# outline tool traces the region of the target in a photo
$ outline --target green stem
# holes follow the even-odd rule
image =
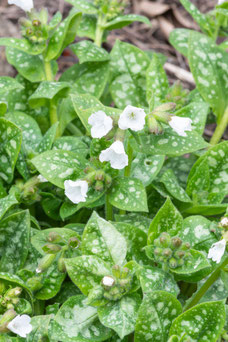
[[[113,208],[109,201],[109,196],[110,195],[106,194],[105,199],[105,208],[106,220],[111,221],[113,220]]]
[[[103,16],[101,14],[98,18],[96,29],[95,35],[95,39],[94,43],[99,47],[101,47],[103,38],[104,31],[103,24],[104,26],[106,22],[105,18],[101,17]]]
[[[128,159],[128,164],[125,169],[124,172],[124,176],[126,177],[130,177],[131,171],[131,167],[133,159],[133,151],[132,146],[131,148],[129,141],[128,143],[127,151]]]
[[[211,274],[209,277],[200,289],[192,296],[191,300],[186,306],[184,309],[185,311],[196,305],[206,292],[213,284],[219,277],[220,275],[221,270],[228,264],[228,256]]]
[[[47,82],[48,81],[53,81],[53,75],[51,66],[51,62],[48,62],[44,61],[44,65],[46,77]]]
[[[227,107],[221,120],[217,126],[211,139],[210,142],[211,145],[215,145],[219,142],[223,135],[225,131],[228,124],[228,107]]]
[[[70,132],[71,133],[75,136],[79,137],[83,136],[83,135],[79,128],[71,122],[71,124],[70,122],[67,126],[67,128]]]
[[[54,123],[58,122],[57,107],[51,100],[50,102],[49,113],[50,117],[50,121],[51,125],[56,124]]]

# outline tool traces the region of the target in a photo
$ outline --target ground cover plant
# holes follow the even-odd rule
[[[51,19],[45,9],[37,13],[32,0],[8,0],[9,4],[20,6],[26,12],[20,20],[22,38],[0,38],[0,45],[5,46],[8,61],[18,72],[16,78],[0,76],[0,342],[38,341],[89,342],[103,341],[114,342],[153,342],[228,341],[228,307],[226,303],[228,292],[228,258],[226,247],[228,236],[228,142],[222,139],[228,123],[228,58],[227,54],[228,16],[228,2],[220,1],[211,13],[203,14],[188,0],[179,0],[199,25],[200,31],[176,29],[171,33],[170,42],[188,61],[196,86],[192,91],[183,88],[179,81],[170,87],[163,65],[166,57],[153,51],[143,51],[133,45],[117,40],[110,53],[102,47],[110,31],[138,21],[151,25],[146,17],[124,13],[127,2],[123,0],[67,0],[73,8],[64,20],[58,11]],[[68,45],[79,61],[57,77],[59,57]],[[204,134],[205,124],[216,121],[216,128],[210,141],[205,141]],[[74,44],[76,36],[82,39]]]

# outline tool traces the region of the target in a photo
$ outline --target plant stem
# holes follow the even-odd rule
[[[53,76],[52,72],[51,63],[49,62],[44,61],[44,65],[46,77],[47,82],[48,81],[53,81]]]
[[[211,274],[209,277],[200,289],[193,295],[191,300],[186,306],[184,309],[185,311],[196,305],[206,292],[213,284],[219,277],[220,275],[221,270],[228,264],[228,256]]]
[[[215,145],[219,142],[223,135],[225,131],[228,124],[228,107],[227,107],[222,118],[220,122],[217,126],[211,139],[210,142],[211,145]]]
[[[51,125],[56,124],[54,123],[58,122],[57,107],[51,100],[50,102],[49,113],[50,117],[50,121]]]
[[[79,137],[83,136],[82,132],[80,131],[78,127],[71,122],[71,124],[70,122],[67,126],[67,128],[70,132],[71,133],[75,136]]]
[[[128,143],[127,151],[128,159],[128,164],[125,169],[124,171],[124,175],[125,177],[129,177],[131,172],[131,166],[133,158],[133,151],[132,146],[131,148],[129,141]]]
[[[103,38],[104,30],[103,26],[106,22],[105,18],[101,17],[103,16],[101,14],[98,18],[96,29],[95,35],[95,39],[94,43],[99,47],[101,47]]]
[[[106,220],[108,220],[112,221],[113,219],[113,208],[109,201],[109,196],[110,195],[106,194],[105,199],[105,208]]]

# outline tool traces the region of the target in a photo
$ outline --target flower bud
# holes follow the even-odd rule
[[[157,246],[154,250],[154,254],[157,256],[161,255],[163,251],[163,249],[158,247]]]
[[[101,192],[104,190],[104,185],[102,181],[96,181],[95,186],[95,190]]]
[[[63,257],[60,257],[58,261],[58,268],[59,272],[64,273],[66,272],[66,268],[65,264],[64,259]]]
[[[162,254],[164,255],[162,256],[169,257],[172,255],[172,250],[170,248],[165,248],[167,249],[164,249]]]
[[[178,237],[173,237],[171,240],[171,241],[173,248],[179,248],[182,244],[182,240]]]
[[[12,289],[10,289],[8,290],[5,295],[10,298],[18,297],[22,292],[22,288],[20,287],[16,287]]]
[[[182,250],[185,251],[189,250],[191,247],[189,243],[187,242],[185,243],[183,243],[181,247]]]
[[[127,277],[129,275],[130,271],[127,267],[124,267],[121,272],[121,278],[123,279]]]
[[[105,172],[102,170],[98,170],[97,172],[96,170],[95,180],[99,181],[103,181],[105,177]]]
[[[184,258],[185,254],[186,255],[185,251],[181,250],[179,250],[175,252],[174,255],[177,259],[181,259]]]
[[[169,261],[169,267],[171,268],[175,268],[179,265],[178,264],[175,258],[171,258]]]
[[[112,268],[112,273],[114,277],[119,278],[120,278],[121,272],[120,266],[118,265],[114,265]]]
[[[48,269],[53,263],[54,262],[56,258],[56,254],[48,254],[44,256],[41,260],[39,264],[37,270],[36,268],[36,273],[41,273]]]
[[[90,166],[88,166],[82,171],[87,174],[94,171],[94,169]]]
[[[153,246],[160,247],[161,246],[160,241],[160,239],[158,238],[156,239],[155,239],[153,243],[155,245]]]
[[[163,232],[160,237],[159,239],[162,246],[165,247],[169,247],[170,245],[170,243],[171,239],[169,234],[165,232]]]
[[[85,176],[84,180],[88,182],[90,186],[95,180],[96,173],[97,172],[93,171],[89,173]]]
[[[176,104],[171,102],[167,103],[165,103],[159,106],[154,109],[153,113],[157,113],[158,111],[158,113],[167,112],[173,111],[176,107]]]
[[[42,278],[38,276],[34,276],[36,277],[29,278],[27,281],[27,286],[32,290],[30,291],[35,291],[33,292],[40,290],[43,286],[42,282]]]
[[[79,248],[80,244],[80,243],[79,239],[75,237],[71,237],[68,241],[68,246],[74,249],[75,249]]]
[[[54,244],[47,244],[43,246],[42,249],[45,253],[50,254],[57,254],[62,248],[61,246]]]
[[[53,231],[54,232],[50,232],[48,235],[47,240],[49,242],[56,243],[61,241],[62,240],[61,236],[57,233]]]
[[[149,116],[148,119],[148,126],[149,132],[156,135],[161,134],[163,133],[163,129],[159,122],[156,120],[154,116]]]
[[[114,285],[115,283],[115,279],[111,276],[106,276],[104,277],[103,277],[102,281],[102,285],[103,287],[106,291],[111,289]]]
[[[0,332],[8,332],[7,326],[9,322],[15,318],[17,314],[15,310],[12,308],[8,310],[3,314],[3,315],[0,320]]]
[[[111,176],[106,174],[105,177],[105,184],[108,186],[110,186],[112,182],[112,177]]]
[[[223,228],[226,228],[227,230],[228,226],[228,217],[223,217],[220,222],[220,226]]]
[[[35,19],[32,21],[32,25],[36,27],[40,26],[41,24],[41,22],[39,20]]]

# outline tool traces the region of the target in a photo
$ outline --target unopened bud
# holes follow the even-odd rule
[[[47,244],[43,246],[42,249],[45,253],[50,254],[57,254],[62,248],[61,246],[54,244]]]
[[[178,237],[174,237],[171,239],[172,245],[174,248],[179,248],[182,244],[182,240]]]
[[[41,22],[39,20],[35,19],[32,21],[32,25],[37,27],[41,25]]]
[[[186,254],[185,251],[181,250],[179,250],[175,252],[174,256],[179,259],[182,259],[185,255]]]
[[[88,182],[90,186],[95,180],[96,173],[97,172],[93,171],[89,173],[85,176],[84,180]]]
[[[120,278],[121,272],[120,266],[118,265],[114,265],[112,268],[112,273],[114,277],[119,278]]]
[[[56,243],[61,241],[62,240],[61,236],[57,233],[53,231],[54,232],[51,232],[48,234],[47,241],[50,242]]]
[[[169,248],[167,248],[163,250],[163,256],[168,257],[170,257],[172,254],[172,250]]]
[[[66,272],[66,268],[65,264],[64,259],[63,257],[60,257],[58,261],[58,269],[61,273],[65,273]]]
[[[79,239],[75,237],[71,237],[68,241],[69,248],[70,247],[74,249],[75,249],[79,248],[80,244],[80,243]]]
[[[154,254],[157,256],[162,254],[163,250],[162,248],[156,247],[154,250]]]
[[[155,245],[153,246],[160,247],[161,246],[160,241],[160,239],[158,238],[156,239],[155,239],[153,243]]]
[[[171,239],[169,234],[165,232],[163,232],[160,237],[160,242],[163,247],[169,247],[170,245],[170,243]]]
[[[149,118],[148,116],[148,126],[149,132],[156,135],[161,134],[163,133],[163,129],[159,122],[156,120],[154,116],[150,116]]]
[[[121,272],[121,278],[125,278],[129,275],[130,271],[127,267],[124,267]]]
[[[0,332],[8,332],[7,326],[9,323],[9,322],[13,320],[17,315],[16,311],[12,308],[12,309],[7,310],[3,315],[0,320]]]
[[[33,34],[33,32],[31,28],[27,28],[26,31],[26,35],[28,36],[32,34]]]
[[[94,170],[91,166],[87,166],[83,171],[85,172],[83,173],[87,173],[86,174],[94,171]]]
[[[223,228],[228,228],[228,217],[223,217],[220,222],[220,226]]]
[[[31,290],[32,291],[36,291],[40,290],[43,286],[42,282],[42,278],[39,276],[35,277],[33,277],[28,279],[27,281],[27,285]]]
[[[111,176],[106,174],[105,177],[105,184],[108,186],[110,186],[112,182],[112,177]]]
[[[181,247],[182,250],[185,251],[189,250],[191,246],[190,245],[187,241],[186,243],[183,243]]]
[[[10,298],[18,297],[22,292],[22,288],[21,287],[17,287],[12,289],[11,289],[6,292],[6,296]]]
[[[177,266],[177,262],[175,258],[171,258],[169,261],[169,267],[172,268],[176,268]]]
[[[53,263],[56,257],[56,254],[48,254],[44,256],[41,260],[39,264],[37,270],[36,268],[36,273],[38,273],[38,274],[43,272],[49,268]]]
[[[161,105],[154,109],[153,113],[162,112],[168,112],[172,111],[176,108],[176,104],[175,103],[169,102],[170,103],[166,103]]]
[[[95,180],[99,181],[103,181],[105,177],[105,172],[102,170],[98,170],[97,172],[96,170]]]
[[[95,186],[95,190],[101,192],[104,190],[104,185],[102,181],[96,181]]]

